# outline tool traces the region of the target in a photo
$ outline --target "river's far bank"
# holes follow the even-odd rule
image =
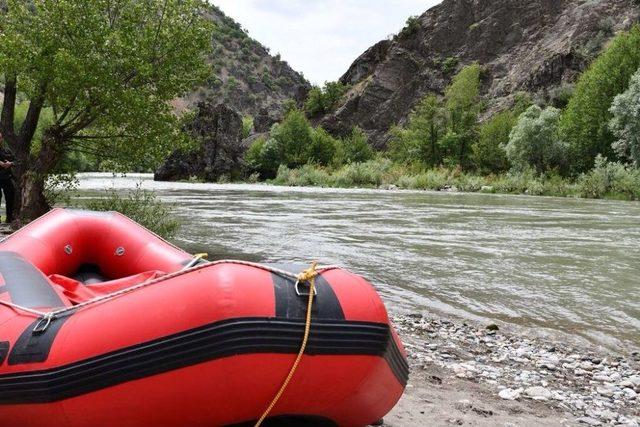
[[[530,170],[519,172],[510,172],[497,175],[478,175],[444,167],[420,171],[382,158],[366,162],[349,164],[336,169],[309,164],[296,169],[280,166],[276,177],[266,182],[277,185],[296,186],[311,186],[345,188],[361,187],[370,188],[441,191],[475,193],[486,193],[580,198],[635,201],[640,200],[640,170],[626,167],[618,163],[603,162],[598,164],[590,171],[572,179],[555,174],[537,174]]]
[[[627,356],[568,343],[559,339],[541,339],[501,330],[495,325],[487,326],[465,320],[415,314],[411,315],[394,315],[393,319],[406,347],[411,367],[411,377],[406,393],[393,412],[386,417],[385,424],[390,427],[417,425],[432,425],[437,426],[460,425],[493,426],[497,425],[526,426],[621,425],[640,426],[640,353]]]

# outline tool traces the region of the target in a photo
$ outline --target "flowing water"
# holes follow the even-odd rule
[[[556,198],[447,193],[276,187],[260,185],[233,185],[153,182],[150,175],[131,175],[120,179],[107,174],[81,174],[80,189],[82,197],[92,197],[98,190],[107,188],[132,189],[137,185],[156,191],[161,199],[174,204],[174,212],[184,223],[175,243],[193,252],[207,251],[215,258],[237,258],[258,261],[303,261],[318,260],[326,264],[339,264],[366,277],[374,283],[385,299],[390,311],[436,311],[489,321],[494,319],[538,329],[565,332],[603,344],[628,350],[640,346],[640,203]]]

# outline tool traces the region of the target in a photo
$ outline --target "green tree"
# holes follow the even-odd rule
[[[576,85],[574,93],[561,120],[560,129],[562,137],[570,146],[573,172],[583,172],[593,167],[595,157],[600,154],[613,160],[617,157],[612,147],[615,138],[608,125],[612,117],[610,107],[615,96],[625,91],[629,83],[630,78],[640,66],[640,26],[636,25],[628,32],[618,35],[607,48],[580,77]]]
[[[368,137],[362,129],[358,127],[354,127],[350,135],[342,141],[342,151],[341,155],[342,159],[342,163],[361,163],[373,159],[375,154],[373,149],[368,142]]]
[[[566,144],[560,141],[558,133],[558,127],[561,114],[560,110],[553,107],[548,107],[543,110],[535,105],[527,109],[519,118],[517,123],[511,132],[509,142],[506,147],[507,157],[516,170],[523,171],[533,167],[539,174],[554,170],[562,170],[566,164],[567,152]]]
[[[517,121],[517,117],[512,111],[508,110],[496,114],[481,126],[479,132],[477,141],[471,145],[472,153],[472,160],[476,168],[483,173],[498,173],[503,172],[509,169],[510,165],[507,157],[505,148],[509,141],[509,136],[513,128]]]
[[[49,209],[43,190],[46,179],[69,151],[82,151],[116,158],[120,163],[138,166],[158,161],[174,149],[180,133],[169,102],[206,79],[210,71],[205,60],[210,49],[212,26],[204,17],[207,5],[199,0],[123,0],[115,3],[99,0],[40,0],[32,2],[21,0],[6,0],[5,7],[0,10],[0,84],[4,85],[4,99],[0,121],[0,130],[17,159],[14,174],[20,187],[17,203],[20,217],[31,220]],[[43,114],[49,108],[54,118],[46,127],[38,144],[34,144],[34,138]],[[26,100],[28,107],[24,120],[16,126],[14,121],[18,99]]]
[[[617,139],[613,144],[613,148],[620,158],[626,160],[633,162],[636,167],[640,167],[640,68],[631,79],[630,86],[625,92],[617,96],[614,100],[610,110],[613,117],[610,123],[610,128]]]
[[[498,173],[503,172],[509,169],[510,165],[505,148],[509,141],[510,133],[517,122],[519,116],[531,106],[531,100],[528,94],[524,93],[520,93],[515,96],[514,106],[511,109],[500,112],[496,114],[480,126],[478,134],[478,140],[472,144],[472,160],[476,168],[483,173]]]
[[[337,147],[337,141],[327,132],[321,127],[319,127],[312,131],[311,142],[307,151],[307,157],[308,161],[325,166],[331,163],[335,155]]]
[[[394,160],[404,163],[412,163],[417,161],[430,167],[440,164],[442,160],[438,146],[440,140],[445,132],[445,115],[439,100],[435,95],[429,95],[421,100],[410,116],[408,125],[404,128],[397,127],[392,130],[392,139],[390,145],[390,151]]]
[[[288,112],[281,124],[274,125],[271,131],[271,138],[277,142],[280,150],[282,163],[291,168],[295,168],[306,164],[308,160],[309,150],[312,140],[313,130],[308,120],[300,109],[294,109]]]
[[[254,131],[254,121],[253,117],[249,116],[244,116],[242,119],[242,138],[245,139],[251,135]]]
[[[471,163],[469,158],[471,144],[476,138],[478,115],[482,108],[479,95],[481,71],[479,64],[475,63],[463,68],[454,78],[445,92],[445,106],[447,114],[448,131],[445,137],[441,141],[441,146],[444,150],[444,156],[449,164],[458,165],[464,169],[469,168]]]

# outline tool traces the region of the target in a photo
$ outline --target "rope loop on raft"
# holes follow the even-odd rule
[[[296,358],[288,374],[280,388],[271,402],[255,425],[255,427],[260,427],[276,405],[286,390],[294,375],[297,370],[299,365],[306,350],[310,333],[312,318],[312,310],[314,297],[316,293],[315,286],[315,279],[320,273],[317,268],[317,262],[314,261],[308,269],[303,271],[296,276],[296,292],[298,292],[298,285],[302,282],[308,282],[309,288],[304,334],[301,346]]]

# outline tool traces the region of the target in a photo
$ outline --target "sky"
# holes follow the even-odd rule
[[[271,49],[272,54],[280,53],[282,58],[314,84],[337,80],[360,54],[377,42],[402,29],[408,17],[421,14],[442,0],[210,0],[218,7],[248,30],[250,36]]]

